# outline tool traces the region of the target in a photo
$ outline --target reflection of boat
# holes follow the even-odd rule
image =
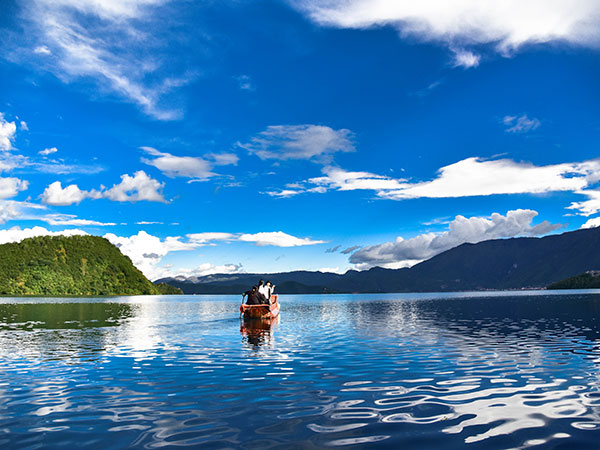
[[[279,314],[279,308],[278,295],[274,293],[271,297],[271,304],[259,305],[252,305],[242,304],[240,307],[240,311],[243,315],[244,319],[272,319],[276,318]]]
[[[242,335],[247,341],[250,344],[254,345],[255,347],[262,346],[263,344],[271,342],[271,335],[274,328],[279,322],[280,317],[278,316],[273,319],[260,319],[252,318],[248,319],[244,318],[241,322],[240,331]]]

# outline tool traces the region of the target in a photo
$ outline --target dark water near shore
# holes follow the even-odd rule
[[[359,448],[600,448],[600,291],[583,293],[417,294],[310,296],[281,296],[281,319],[273,324],[242,324],[237,313],[239,296],[124,297],[103,299],[0,299],[0,448],[79,447],[100,448],[194,446],[205,448],[318,448],[340,446]]]

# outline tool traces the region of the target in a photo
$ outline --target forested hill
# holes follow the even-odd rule
[[[92,236],[52,237],[45,236],[26,239],[20,242],[0,245],[0,295],[9,296],[36,295],[52,296],[87,295],[116,295],[159,294],[157,287],[146,278],[119,249],[102,237]]]
[[[591,270],[600,270],[600,227],[538,238],[518,238],[493,240],[472,244],[464,244],[440,254],[409,269],[392,270],[377,267],[366,271],[349,271],[343,275],[330,273],[300,271],[271,274],[228,274],[189,278],[170,278],[159,280],[182,289],[184,293],[241,293],[260,279],[269,279],[277,285],[276,291],[280,293],[373,292],[427,292],[502,289],[543,288],[554,282]]]

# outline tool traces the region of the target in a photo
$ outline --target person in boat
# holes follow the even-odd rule
[[[258,290],[257,286],[253,286],[250,290],[243,293],[242,296],[242,300],[247,296],[246,304],[249,305],[258,305],[262,304],[262,299]]]
[[[266,286],[267,295],[266,296],[270,303],[271,301],[271,297],[273,293],[275,286],[269,281],[267,281],[265,285],[267,285]]]
[[[270,294],[268,290],[267,286],[264,281],[265,280],[260,280],[258,284],[258,291],[260,295],[261,300],[263,304],[269,304],[269,300]]]

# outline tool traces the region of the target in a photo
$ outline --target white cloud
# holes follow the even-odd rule
[[[23,241],[23,239],[40,236],[60,236],[87,235],[85,231],[74,229],[52,232],[43,227],[36,226],[31,228],[22,229],[18,227],[13,227],[9,229],[4,229],[0,230],[0,244]]]
[[[121,176],[122,182],[103,192],[101,197],[120,202],[130,202],[147,201],[167,203],[162,194],[164,184],[150,177],[143,171],[136,171],[133,177],[127,174]]]
[[[245,273],[242,264],[234,264],[214,265],[210,263],[204,263],[192,269],[182,268],[173,269],[175,268],[168,266],[159,267],[155,271],[155,276],[153,279],[168,277],[178,277],[181,279],[186,279],[216,274],[224,274]]]
[[[235,240],[236,236],[235,234],[220,232],[205,232],[201,233],[186,234],[186,237],[192,242],[202,245],[215,241],[228,241]]]
[[[152,221],[139,221],[135,223],[138,225],[153,225],[158,224],[162,225],[163,223],[164,222]]]
[[[352,142],[353,136],[352,131],[345,129],[335,130],[326,126],[304,124],[306,125],[287,125],[269,126],[266,130],[251,138],[250,142],[245,144],[237,143],[241,147],[247,149],[250,153],[255,154],[262,159],[275,159],[282,160],[303,159],[308,160],[313,159],[320,162],[327,162],[331,160],[331,155],[337,152],[353,152],[355,148]]]
[[[29,35],[36,37],[38,45],[34,48],[34,53],[40,56],[39,66],[50,71],[66,82],[77,80],[95,80],[99,86],[136,104],[147,114],[159,120],[171,120],[179,117],[181,112],[174,109],[162,107],[161,98],[166,92],[187,82],[186,78],[174,79],[158,75],[158,68],[172,70],[167,63],[168,53],[162,51],[164,45],[156,36],[160,29],[164,15],[154,13],[156,9],[170,0],[93,0],[89,1],[69,0],[36,0],[23,12],[31,26],[24,31]],[[31,54],[29,49],[22,51],[24,60]]]
[[[477,55],[470,51],[464,50],[456,50],[454,57],[454,63],[455,67],[462,67],[467,68],[476,67],[479,65],[481,57]]]
[[[532,226],[531,222],[538,215],[537,211],[520,209],[507,212],[505,216],[494,212],[489,218],[481,217],[466,218],[459,215],[448,225],[448,231],[440,233],[425,233],[409,239],[398,237],[395,241],[362,248],[351,255],[349,260],[360,269],[364,269],[375,266],[393,268],[408,267],[464,243],[475,243],[490,239],[507,238],[519,236],[542,236],[563,226],[559,224],[550,224],[547,220]]]
[[[588,220],[581,226],[581,229],[586,229],[591,228],[600,227],[600,217],[596,217]]]
[[[51,184],[46,188],[41,196],[42,203],[58,206],[63,206],[75,204],[79,204],[84,199],[90,197],[90,192],[80,189],[77,185],[72,184],[63,188],[61,182],[57,181]]]
[[[13,149],[12,145],[15,137],[16,131],[16,126],[15,122],[9,122],[4,118],[4,114],[0,112],[0,151],[9,151]]]
[[[242,234],[238,239],[245,242],[253,242],[260,246],[264,246],[271,245],[279,247],[290,247],[312,245],[325,243],[325,241],[312,240],[308,238],[299,238],[280,231],[276,232],[261,232],[253,234]]]
[[[58,206],[63,206],[77,204],[87,198],[95,199],[106,198],[114,201],[125,202],[152,201],[166,203],[161,191],[165,184],[149,177],[144,171],[138,171],[132,176],[125,174],[121,176],[121,182],[106,190],[94,190],[88,191],[80,189],[77,185],[73,184],[63,188],[61,182],[57,181],[49,185],[44,191],[41,197],[42,203]]]
[[[600,160],[592,160],[576,163],[567,163],[543,166],[536,166],[530,163],[516,162],[508,159],[488,160],[472,157],[438,169],[438,176],[431,181],[417,182],[410,182],[406,179],[396,179],[367,172],[351,172],[335,167],[326,167],[322,170],[325,176],[310,179],[306,182],[317,186],[321,191],[333,189],[342,191],[359,190],[374,190],[378,197],[397,200],[420,198],[450,198],[507,194],[541,194],[550,192],[567,191],[587,195],[593,199],[586,202],[574,203],[569,208],[581,210],[583,215],[589,215],[600,209],[600,195],[593,191],[584,190],[600,180]],[[267,194],[284,197],[294,195],[304,192],[315,192],[316,188],[308,189],[300,187],[300,189],[271,192]]]
[[[51,55],[52,53],[48,47],[43,45],[41,46],[37,46],[34,50],[33,49],[34,53],[42,55]]]
[[[600,211],[600,190],[582,190],[577,193],[582,194],[588,197],[588,200],[580,202],[574,202],[566,209],[572,209],[579,210],[579,214],[587,217]]]
[[[311,178],[308,182],[330,189],[332,188],[343,191],[358,190],[371,190],[382,191],[397,190],[405,188],[410,185],[406,181],[378,175],[366,172],[349,172],[336,167],[327,167],[323,169],[324,177]]]
[[[20,130],[24,131],[28,131],[29,129],[27,123],[25,121],[21,120],[20,123]]]
[[[167,237],[163,240],[144,231],[139,231],[137,234],[129,237],[121,237],[111,233],[104,234],[104,237],[121,250],[121,252],[130,258],[135,266],[145,274],[149,279],[155,279],[160,276],[160,270],[156,268],[164,256],[173,251],[185,251],[192,250],[200,246],[195,243],[185,242],[181,242],[181,237]]]
[[[55,147],[51,147],[53,148],[47,148],[38,152],[38,154],[46,156],[57,152],[59,150]]]
[[[528,163],[521,163],[506,159],[488,161],[477,158],[469,158],[439,169],[437,178],[431,181],[412,184],[402,189],[379,193],[383,197],[396,199],[413,198],[444,198],[493,195],[500,194],[543,193],[557,191],[576,191],[585,187],[589,184],[590,178],[600,173],[600,160],[596,160],[579,163],[568,163],[544,166],[538,166]]]
[[[11,220],[21,220],[38,219],[37,215],[31,215],[28,211],[35,210],[44,210],[47,208],[42,205],[26,202],[11,200],[0,200],[0,225]]]
[[[505,131],[509,133],[525,133],[537,129],[541,124],[540,120],[536,118],[531,119],[525,114],[519,116],[506,116],[503,118],[503,122],[507,127]]]
[[[40,220],[46,221],[49,225],[58,226],[115,226],[117,223],[108,223],[85,219],[78,219],[76,215],[60,214],[49,214],[44,216],[40,217]]]
[[[218,165],[237,165],[239,158],[236,154],[232,153],[221,153],[219,154],[211,153],[204,156],[212,160],[213,164]]]
[[[21,191],[27,190],[29,184],[28,181],[17,178],[11,177],[0,177],[0,199],[4,199],[14,197]]]
[[[529,0],[525,2],[518,0],[462,0],[448,1],[432,0],[408,1],[386,0],[293,0],[294,4],[316,22],[322,25],[346,28],[362,29],[389,25],[395,27],[403,37],[412,37],[422,41],[440,42],[447,45],[457,56],[475,46],[488,45],[501,54],[508,55],[526,44],[560,42],[597,48],[600,42],[600,3],[595,0]]]
[[[209,162],[199,157],[182,156],[177,156],[167,153],[161,152],[151,147],[141,147],[145,152],[155,157],[154,159],[142,158],[141,161],[146,164],[156,167],[162,172],[169,177],[184,177],[200,179],[206,179],[216,175],[211,172],[212,166]]]

